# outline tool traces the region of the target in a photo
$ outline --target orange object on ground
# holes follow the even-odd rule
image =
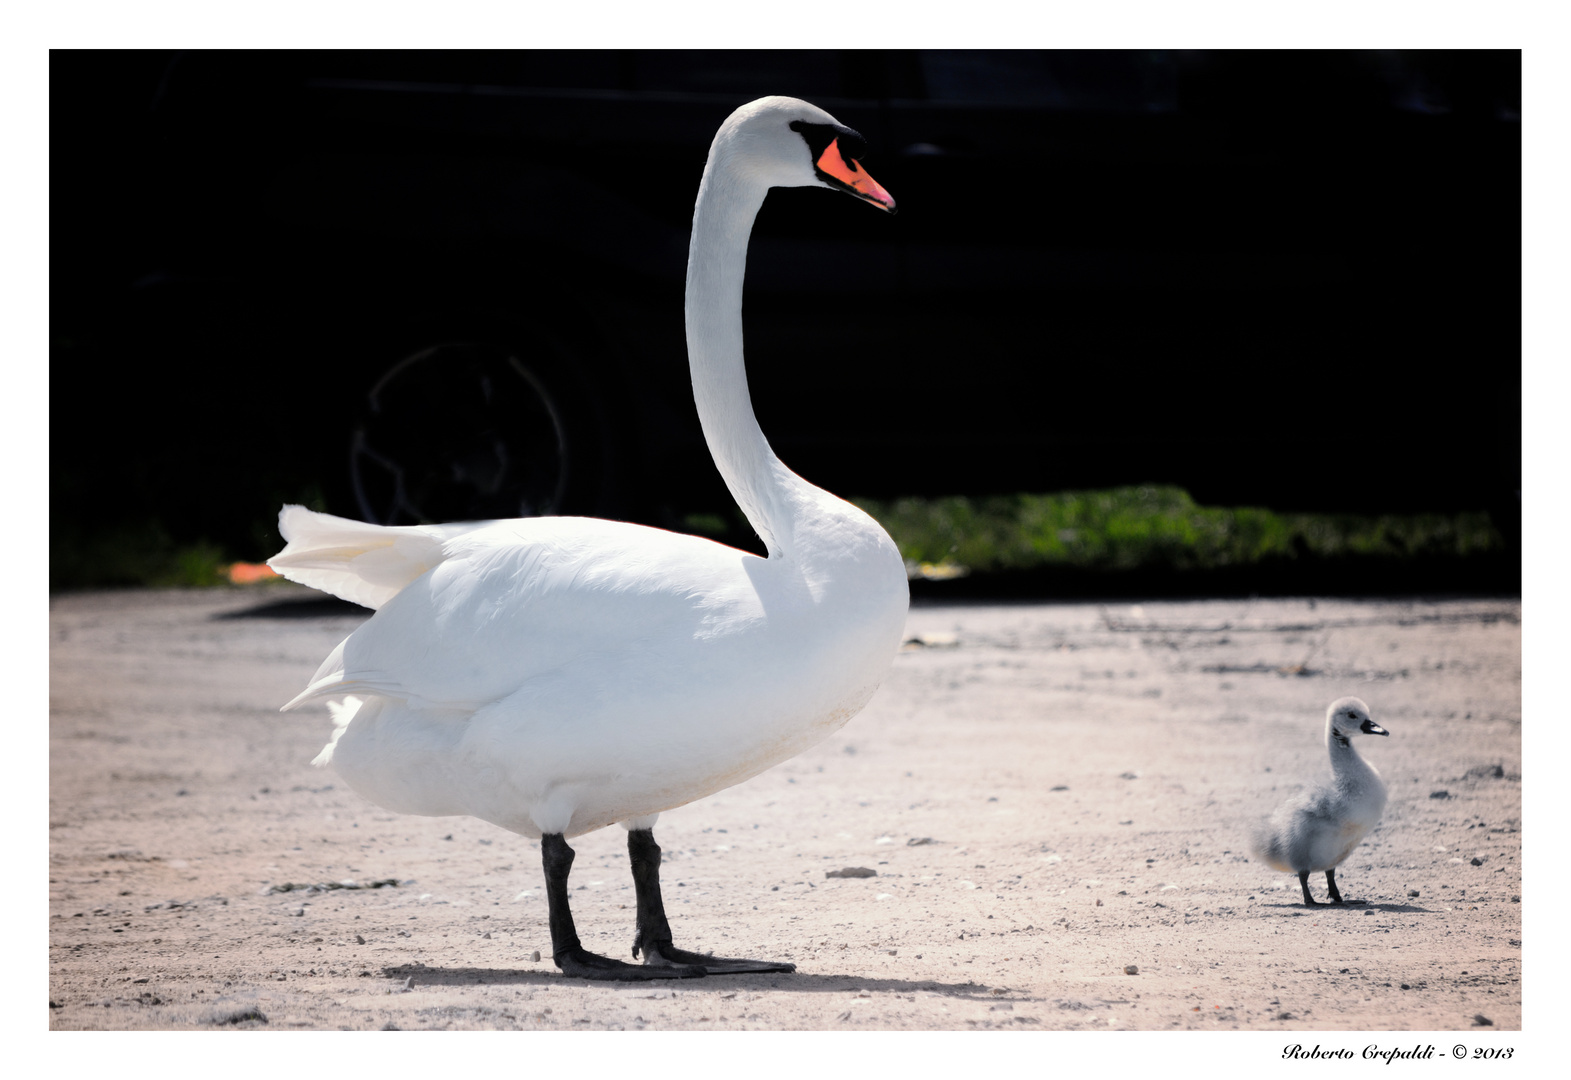
[[[235,584],[253,584],[258,582],[275,578],[280,576],[266,564],[238,562],[231,565],[228,569],[228,576],[230,581]]]

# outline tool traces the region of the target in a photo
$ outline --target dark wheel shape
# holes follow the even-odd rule
[[[460,342],[422,348],[393,365],[369,392],[364,418],[352,435],[350,461],[353,490],[364,519],[383,524],[413,524],[555,514],[562,507],[572,466],[567,427],[560,406],[546,383],[516,351],[500,344]]]

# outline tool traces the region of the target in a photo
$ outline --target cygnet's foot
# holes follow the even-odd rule
[[[580,947],[575,947],[555,956],[554,960],[565,976],[604,981],[642,981],[660,979],[704,977],[707,973],[706,967],[689,964],[685,961],[662,965],[631,964],[592,953]]]
[[[1327,870],[1326,875],[1329,894],[1332,904],[1346,906],[1367,904],[1365,900],[1344,900],[1339,891],[1336,883],[1334,870]],[[1307,896],[1307,883],[1305,889]]]
[[[1298,873],[1303,899],[1305,906],[1322,906],[1320,902],[1315,900],[1312,895],[1308,883],[1308,871]]]
[[[714,957],[690,952],[668,944],[643,947],[646,967],[656,970],[672,970],[665,965],[696,966],[711,975],[750,973],[788,973],[797,970],[793,963]]]

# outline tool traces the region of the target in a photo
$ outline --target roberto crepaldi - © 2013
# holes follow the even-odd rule
[[[1286,1059],[1342,1059],[1351,1060],[1361,1057],[1365,1059],[1384,1059],[1388,1065],[1397,1060],[1432,1060],[1438,1052],[1435,1045],[1416,1045],[1409,1049],[1389,1048],[1384,1050],[1374,1043],[1364,1047],[1361,1053],[1350,1049],[1322,1049],[1319,1044],[1307,1049],[1301,1044],[1293,1044],[1283,1048],[1282,1057]],[[1491,1056],[1510,1056],[1509,1048],[1491,1049],[1486,1052]]]

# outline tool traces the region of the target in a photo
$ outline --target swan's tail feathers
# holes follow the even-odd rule
[[[279,528],[288,545],[267,563],[283,577],[373,609],[379,608],[410,583],[444,560],[443,541],[478,527],[479,523],[456,526],[379,526],[313,511],[297,505],[286,505],[279,515]]]

